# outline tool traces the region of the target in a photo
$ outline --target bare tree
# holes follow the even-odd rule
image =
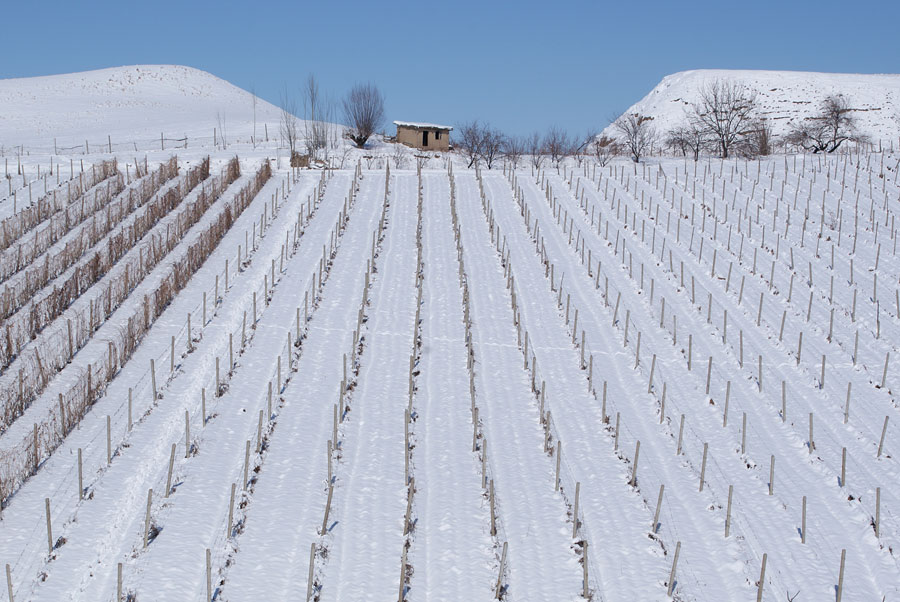
[[[574,152],[574,145],[568,134],[560,128],[552,126],[545,135],[543,141],[543,146],[557,170],[563,160]]]
[[[371,83],[359,84],[354,85],[343,100],[342,104],[345,123],[348,127],[348,136],[359,148],[363,148],[368,140],[382,125],[384,121],[384,99],[377,86]]]
[[[618,143],[614,138],[603,135],[594,138],[589,145],[588,149],[601,167],[607,165],[612,159],[612,158],[620,153],[620,147]]]
[[[733,146],[749,133],[756,104],[756,94],[742,83],[719,80],[714,80],[701,88],[699,102],[693,105],[692,119],[714,140],[722,157],[727,158]]]
[[[844,141],[858,140],[854,119],[851,115],[852,110],[846,97],[839,95],[832,95],[827,97],[822,101],[819,114],[792,128],[787,137],[787,142],[815,153],[820,152],[833,153]]]
[[[216,114],[216,119],[218,131],[221,139],[223,149],[227,149],[226,121],[224,113],[217,111]]]
[[[454,146],[458,148],[467,161],[467,167],[470,168],[478,162],[482,155],[482,146],[483,140],[482,127],[477,120],[461,124],[457,128],[454,142]]]
[[[525,140],[525,149],[530,158],[533,169],[538,170],[540,169],[545,157],[545,149],[542,138],[539,133],[535,132]]]
[[[319,150],[325,149],[328,143],[328,133],[326,129],[326,123],[327,104],[314,75],[310,74],[307,79],[302,90],[304,126],[304,142],[308,155],[312,158],[317,156]]]
[[[298,136],[298,120],[296,116],[297,108],[296,100],[286,84],[281,92],[280,101],[280,133],[283,140],[288,146],[292,157],[296,151]]]
[[[674,149],[680,151],[684,157],[690,152],[694,161],[698,161],[701,151],[707,146],[709,139],[704,129],[694,120],[688,120],[686,123],[671,130],[666,134],[665,143]]]
[[[624,146],[629,152],[633,161],[638,163],[656,138],[655,128],[651,125],[652,117],[635,113],[623,115],[613,123],[615,129],[622,137]]]
[[[481,129],[480,156],[490,170],[496,160],[501,156],[504,148],[506,138],[503,133],[489,125],[485,124]]]
[[[517,168],[523,154],[525,154],[526,142],[524,139],[518,136],[509,136],[505,138],[502,151],[504,156],[511,164],[514,169]]]
[[[590,128],[581,138],[573,142],[573,155],[576,161],[577,166],[581,167],[581,166],[587,155],[591,153],[594,140],[596,139],[598,134],[596,130]]]

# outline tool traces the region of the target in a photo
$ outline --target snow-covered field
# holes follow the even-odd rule
[[[900,599],[899,425],[900,262],[897,253],[900,154],[787,155],[756,161],[651,159],[639,165],[622,160],[469,171],[453,160],[435,160],[419,170],[353,155],[344,170],[291,170],[275,148],[244,143],[225,150],[211,147],[84,157],[54,156],[56,171],[31,192],[0,199],[0,275],[3,294],[0,448],[0,565],[12,600],[493,600],[871,601]],[[29,173],[50,168],[47,156],[24,158]],[[177,175],[163,165],[177,151]],[[99,169],[115,155],[115,173]]]

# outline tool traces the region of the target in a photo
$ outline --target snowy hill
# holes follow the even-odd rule
[[[162,131],[168,136],[212,137],[214,127],[218,126],[217,113],[222,115],[229,138],[240,136],[249,138],[253,127],[253,95],[209,73],[189,67],[170,65],[141,65],[49,76],[0,80],[0,145],[52,146],[55,137],[60,145],[81,144],[88,138],[92,143],[105,144],[110,135],[114,144],[137,138],[158,138]],[[267,122],[270,137],[276,136],[280,109],[259,98],[256,106],[257,136],[262,137]]]
[[[627,113],[639,113],[653,117],[657,131],[663,132],[683,122],[686,112],[698,99],[700,89],[706,84],[715,80],[742,82],[756,92],[760,115],[770,120],[776,135],[783,135],[791,124],[816,112],[822,99],[835,93],[848,96],[860,129],[874,140],[896,140],[900,134],[900,75],[839,74],[807,72],[744,70],[693,70],[680,72],[667,76],[647,95],[628,109]],[[611,134],[609,127],[605,133]]]

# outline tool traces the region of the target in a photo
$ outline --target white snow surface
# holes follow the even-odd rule
[[[784,135],[790,126],[816,113],[822,100],[829,95],[843,95],[849,99],[859,130],[876,142],[881,139],[887,145],[891,139],[896,143],[900,132],[900,74],[848,74],[788,71],[703,69],[678,72],[664,77],[647,95],[627,109],[626,114],[639,113],[653,118],[653,124],[658,132],[664,132],[682,123],[691,106],[699,100],[699,91],[707,84],[717,80],[744,84],[757,93],[759,115],[770,121],[775,135]],[[616,135],[611,125],[604,130],[605,135]]]
[[[11,146],[20,144],[52,148],[55,137],[59,146],[83,145],[86,139],[91,144],[106,146],[109,135],[114,145],[125,141],[159,139],[160,132],[171,138],[204,136],[212,139],[214,127],[220,127],[216,114],[222,115],[227,136],[249,137],[252,133],[253,111],[253,94],[207,72],[186,66],[170,65],[135,65],[58,75],[0,80],[0,144]],[[267,123],[270,137],[277,137],[280,109],[262,99],[256,99],[257,136],[262,137]]]

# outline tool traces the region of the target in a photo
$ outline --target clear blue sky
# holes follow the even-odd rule
[[[500,2],[488,0],[396,1],[315,1],[221,2],[156,0],[149,2],[7,2],[3,8],[3,49],[0,78],[53,74],[132,64],[183,64],[206,70],[275,103],[284,84],[296,87],[312,72],[325,90],[338,99],[355,81],[375,81],[386,97],[387,120],[402,119],[454,124],[477,118],[510,133],[523,134],[557,125],[574,134],[605,126],[609,119],[646,94],[666,73],[697,68],[783,69],[840,72],[887,73],[900,71],[900,47],[897,43],[900,3],[895,0],[818,1],[800,0],[621,2],[558,0]]]

